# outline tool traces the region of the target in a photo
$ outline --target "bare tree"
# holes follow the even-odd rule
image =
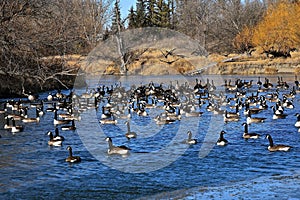
[[[44,80],[50,80],[58,82],[62,85],[67,86],[67,84],[62,82],[63,77],[74,74],[74,69],[70,71],[70,68],[66,67],[63,59],[58,62],[56,58],[49,62],[42,62],[45,56],[73,54],[76,53],[87,53],[100,40],[104,30],[105,23],[107,23],[109,15],[109,1],[89,0],[21,0],[2,0],[0,3],[0,64],[0,73],[1,77],[8,76],[16,78],[16,81],[23,83],[24,87],[36,87],[43,88],[47,84]],[[6,88],[6,92],[12,92],[12,88]],[[13,93],[19,93],[18,89]],[[4,87],[5,83],[1,85]]]
[[[176,8],[178,19],[177,29],[195,39],[199,40],[200,44],[210,51],[217,52],[232,51],[232,39],[244,28],[242,27],[256,24],[265,10],[264,4],[258,0],[247,1],[235,0],[215,0],[211,1],[207,0],[177,0]]]

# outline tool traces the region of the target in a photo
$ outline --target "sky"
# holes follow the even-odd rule
[[[129,13],[128,11],[132,5],[133,6],[134,6],[135,9],[136,1],[137,0],[120,0],[121,13],[121,17],[123,18],[127,17],[128,13]]]

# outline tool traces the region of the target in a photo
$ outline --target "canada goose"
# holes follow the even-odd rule
[[[53,134],[50,130],[49,132],[47,132],[48,137],[49,135],[50,140],[48,141],[48,145],[51,146],[61,146],[62,144],[62,140],[58,139],[54,139]]]
[[[109,118],[101,119],[98,121],[102,124],[117,124],[117,120],[115,118],[113,114],[112,117],[113,118]]]
[[[114,154],[126,155],[130,153],[129,152],[131,149],[123,145],[121,146],[114,146],[112,143],[112,139],[109,137],[108,137],[105,139],[108,143],[109,147],[107,151],[107,152],[109,155]]]
[[[278,145],[274,145],[273,140],[270,134],[267,134],[266,137],[269,141],[269,143],[268,150],[272,152],[277,151],[287,151],[291,149],[289,148],[293,148],[291,146],[279,144]]]
[[[262,117],[261,118],[257,117],[255,118],[251,117],[251,112],[249,112],[247,117],[246,120],[247,124],[256,123],[262,123],[267,119]]]
[[[260,86],[262,85],[262,83],[260,79],[260,77],[258,77],[257,85]]]
[[[139,103],[138,106],[137,114],[140,116],[147,116],[148,114],[146,110],[145,109],[145,105],[143,103]]]
[[[252,114],[256,114],[260,112],[261,110],[262,112],[262,109],[254,107],[252,107],[250,108],[249,102],[246,102],[245,105],[244,115],[248,115],[249,111],[251,115]]]
[[[3,105],[3,109],[0,110],[0,114],[3,114],[7,112],[7,106],[5,102]]]
[[[14,118],[11,118],[12,122],[11,132],[14,133],[15,133],[23,131],[24,127],[20,125],[18,126],[16,126]]]
[[[9,122],[10,118],[6,117],[5,118],[6,122],[4,126],[4,129],[11,129],[12,128],[12,124],[11,126]]]
[[[64,137],[59,135],[59,131],[57,127],[55,129],[55,134],[53,138],[55,140],[59,140],[64,141],[65,140]]]
[[[256,133],[248,133],[248,124],[246,123],[241,124],[245,127],[244,129],[243,138],[246,139],[256,139],[260,137],[260,135]]]
[[[198,117],[202,116],[203,112],[199,111],[193,111],[189,112],[186,112],[185,115],[187,117]]]
[[[228,112],[226,109],[224,116],[224,122],[230,122],[235,121],[233,122],[239,121],[239,116],[238,115],[234,116],[228,116]]]
[[[54,113],[54,117],[53,121],[54,125],[65,124],[67,124],[71,121],[69,120],[58,120],[57,115],[58,117],[57,112],[57,110],[55,110]]]
[[[158,115],[153,119],[155,120],[157,125],[161,125],[173,123],[177,120],[174,119],[170,119],[170,117],[164,117],[160,115]]]
[[[48,107],[46,108],[46,112],[53,112],[58,109],[57,108],[55,101],[53,104],[52,102],[52,107]]]
[[[299,87],[299,81],[297,79],[297,75],[295,75],[295,79],[294,84],[295,82],[296,87]]]
[[[30,102],[31,100],[31,102],[36,100],[37,98],[38,100],[38,95],[35,95],[30,92],[29,93],[28,95],[27,93],[27,97]]]
[[[72,154],[72,150],[71,146],[69,146],[66,148],[69,152],[69,157],[66,158],[65,161],[68,162],[74,163],[79,162],[81,162],[81,158],[78,156],[73,156]]]
[[[239,117],[240,116],[239,111],[239,105],[235,105],[234,108],[235,108],[235,112],[228,112],[227,110],[227,116],[230,117]]]
[[[269,89],[273,87],[273,83],[272,85],[269,81],[269,79],[265,78],[265,82],[263,83],[263,87],[267,89]]]
[[[10,118],[14,118],[15,121],[19,121],[23,119],[23,116],[19,115],[21,114],[17,114],[9,113],[11,114],[7,114],[6,117],[7,118],[12,119]]]
[[[277,109],[273,106],[272,108],[273,112],[273,119],[285,119],[287,115],[288,114],[284,114],[282,110],[275,110]]]
[[[220,133],[219,139],[218,139],[216,144],[220,146],[224,146],[228,144],[228,141],[223,137],[225,136],[223,136],[226,132],[222,130]]]
[[[297,116],[297,120],[295,124],[295,127],[299,128],[300,126],[300,114],[298,113],[296,113],[295,116]]]
[[[53,96],[50,92],[47,97],[47,101],[52,101],[53,100]]]
[[[283,96],[283,101],[282,106],[286,108],[293,109],[294,107],[294,106],[292,102],[293,101],[288,100],[286,96]]]
[[[108,109],[108,112],[105,112],[106,107],[104,106],[102,106],[102,110],[101,119],[111,118],[112,117],[112,113],[110,112],[110,108],[106,108]]]
[[[37,124],[40,120],[38,108],[35,108],[36,115],[35,119],[34,117],[30,118],[26,117],[22,119],[22,122],[27,123],[31,123],[36,122]],[[25,112],[27,112],[27,109],[25,109]]]
[[[76,130],[75,122],[74,118],[72,121],[71,119],[71,125],[61,126],[61,130],[65,131],[70,130]]]
[[[196,139],[192,139],[192,135],[191,131],[189,131],[187,132],[188,136],[188,139],[185,140],[185,143],[190,144],[196,144],[197,142],[197,140]]]
[[[130,129],[130,125],[129,121],[126,121],[125,123],[127,126],[127,134],[126,132],[125,136],[128,140],[132,138],[136,138],[137,134],[136,133],[131,131]]]

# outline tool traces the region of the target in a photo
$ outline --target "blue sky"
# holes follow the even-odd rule
[[[121,17],[123,18],[127,16],[128,15],[128,11],[132,5],[133,5],[135,9],[136,0],[120,0],[121,13]]]

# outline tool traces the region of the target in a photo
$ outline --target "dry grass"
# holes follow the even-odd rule
[[[265,74],[276,74],[278,71],[279,70],[275,67],[273,67],[269,66],[271,67],[266,67],[265,70]]]
[[[296,67],[294,71],[295,74],[299,74],[300,72],[300,66],[298,67]]]
[[[127,66],[130,74],[154,75],[175,74],[184,73],[207,66],[212,63],[218,63],[217,67],[208,70],[209,73],[220,74],[254,74],[258,73],[275,74],[279,72],[300,73],[300,52],[291,52],[291,58],[269,58],[264,54],[262,54],[262,49],[257,48],[256,51],[252,52],[252,56],[233,54],[226,55],[211,54],[207,57],[203,56],[194,56],[190,55],[186,56],[181,56],[172,54],[165,57],[167,50],[149,49],[145,51],[142,49],[135,51],[133,56],[134,60]],[[67,66],[74,67],[80,67],[86,72],[94,74],[119,74],[120,72],[119,65],[113,61],[105,60],[100,60],[90,63],[86,60],[86,57],[79,55],[68,55],[63,57],[57,56],[47,57],[42,59],[43,62],[58,61],[63,59]],[[230,58],[234,58],[232,61],[222,62]]]

